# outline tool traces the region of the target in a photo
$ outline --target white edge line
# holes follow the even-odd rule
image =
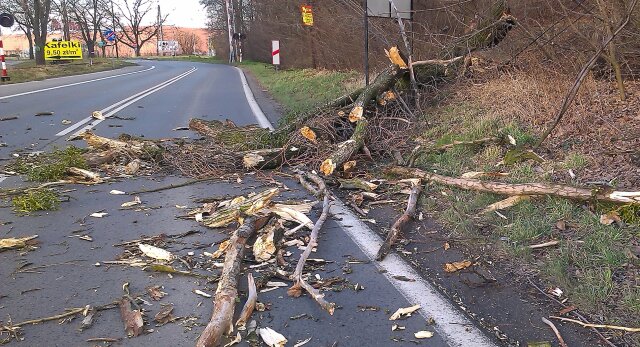
[[[379,236],[349,210],[340,200],[336,199],[330,208],[330,214],[341,217],[335,219],[338,224],[376,267],[386,270],[383,276],[411,303],[421,305],[420,314],[426,319],[433,318],[435,322],[435,329],[450,347],[496,347],[497,345],[429,283],[423,279],[420,274],[396,254],[390,254],[381,262],[375,260],[379,248],[383,241]],[[415,282],[407,282],[395,280],[392,276],[403,276],[415,279]],[[274,128],[265,116],[266,125],[270,128]],[[241,75],[245,77],[241,70]]]
[[[77,82],[68,84],[51,87],[36,90],[14,94],[0,97],[0,101],[1,100],[27,95],[53,90],[84,84],[90,83],[103,80],[124,76],[129,75],[140,73],[148,71],[155,69],[155,65],[154,65],[146,69],[116,75],[108,76],[90,80]],[[76,76],[82,76],[81,74]],[[19,83],[15,85],[20,85]]]
[[[75,136],[79,135],[88,130],[89,130],[96,126],[117,112],[138,101],[168,86],[176,82],[185,77],[198,70],[198,69],[192,66],[192,69],[182,74],[175,77],[168,81],[163,82],[163,84],[154,89],[127,102],[112,110],[108,113],[104,115],[105,119],[97,119],[82,128],[73,135]]]
[[[435,322],[435,329],[450,346],[461,347],[492,347],[497,346],[488,337],[429,283],[422,279],[421,275],[396,254],[389,254],[382,263],[375,260],[377,251],[382,243],[382,239],[357,217],[340,201],[336,199],[330,210],[333,215],[339,216],[337,222],[346,233],[376,266],[387,271],[383,274],[391,284],[412,304],[417,304],[421,306],[420,313],[426,319],[433,318]],[[393,276],[403,276],[415,279],[415,282],[394,281]]]
[[[274,128],[270,121],[267,118],[256,101],[253,93],[249,85],[245,75],[242,69],[235,67],[240,75],[241,80],[246,99],[252,111],[260,126],[274,130]]]

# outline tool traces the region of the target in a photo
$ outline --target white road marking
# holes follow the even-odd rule
[[[0,183],[1,183],[9,177],[9,176],[2,174],[0,174]]]
[[[383,274],[391,283],[412,305],[417,304],[421,305],[420,313],[426,319],[432,317],[435,321],[435,329],[450,347],[495,347],[496,345],[478,328],[465,316],[461,313],[441,294],[397,254],[389,254],[382,263],[375,261],[376,254],[383,240],[356,216],[340,201],[336,200],[329,211],[333,214],[340,217],[336,221],[354,242],[377,267],[387,271]],[[415,283],[395,280],[392,276],[404,276],[415,279]]]
[[[174,83],[198,70],[196,67],[192,67],[191,69],[175,77],[130,97],[110,106],[107,108],[108,112],[102,114],[106,119],[94,119],[88,116],[88,121],[93,120],[93,121],[74,133],[72,136],[77,136],[86,131],[91,129],[112,116],[117,112],[142,99]],[[72,130],[66,129],[55,136],[62,136],[87,122],[87,118],[70,127]]]
[[[148,71],[155,69],[155,65],[146,69],[132,72],[115,75],[103,77],[95,79],[62,85],[30,91],[0,97],[0,101],[1,100],[27,95],[48,91],[53,90],[79,85],[90,83],[103,80],[124,76],[129,75],[136,74]]]
[[[235,67],[240,75],[241,81],[246,98],[249,105],[252,111],[260,126],[274,130],[273,126],[264,114],[260,107],[257,103],[251,90],[244,73],[240,68]]]

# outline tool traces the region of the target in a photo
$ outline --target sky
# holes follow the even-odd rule
[[[206,10],[200,5],[199,0],[159,0],[159,2],[163,16],[168,15],[166,24],[182,27],[199,28],[206,28]]]

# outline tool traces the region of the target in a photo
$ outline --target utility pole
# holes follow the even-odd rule
[[[116,25],[115,18],[114,5],[113,0],[111,0],[112,20],[113,31],[116,32],[115,38],[114,41],[116,56],[116,58],[119,58],[118,43],[118,34],[116,31]]]
[[[368,1],[364,0],[364,39],[364,63],[365,85],[368,86],[369,84],[369,20],[368,22],[369,17],[368,12]]]
[[[229,63],[233,63],[234,61],[234,54],[233,39],[232,18],[232,6],[230,6],[230,0],[225,0],[225,2],[227,17],[228,36],[229,44]]]

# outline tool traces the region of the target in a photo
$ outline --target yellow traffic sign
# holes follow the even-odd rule
[[[308,5],[302,5],[301,7],[301,11],[303,23],[306,26],[313,26],[314,24],[313,14],[312,10],[312,6]]]
[[[44,48],[45,60],[80,60],[83,58],[82,51],[82,46],[80,41],[53,41],[51,42],[47,42]]]

